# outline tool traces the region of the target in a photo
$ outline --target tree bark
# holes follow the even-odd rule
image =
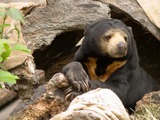
[[[0,89],[0,107],[1,107],[8,103],[9,102],[13,101],[12,100],[17,98],[18,96],[16,92],[12,91],[9,90],[4,88],[5,89]]]
[[[68,107],[69,103],[70,102],[66,102],[64,99],[63,89],[60,89],[60,88],[69,86],[68,85],[68,82],[63,74],[59,73],[58,73],[54,75],[47,84],[46,87],[46,92],[42,95],[43,96],[36,101],[36,102],[31,105],[30,105],[24,110],[19,112],[13,116],[12,116],[8,119],[10,120],[14,119],[15,120],[39,120],[44,119],[46,120],[50,118],[50,117],[55,115],[63,111]]]

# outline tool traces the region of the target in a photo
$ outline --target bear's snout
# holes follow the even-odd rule
[[[127,49],[127,47],[126,43],[122,42],[119,42],[117,45],[117,47],[119,54],[125,54]]]

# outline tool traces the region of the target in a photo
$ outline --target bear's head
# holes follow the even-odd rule
[[[129,47],[132,41],[131,42],[132,37],[131,35],[130,28],[127,27],[124,23],[119,20],[115,19],[105,19],[100,21],[99,21],[90,26],[86,28],[85,33],[85,37],[84,42],[87,41],[88,45],[87,45],[91,51],[93,51],[99,55],[104,56],[108,56],[114,58],[119,58],[123,57],[127,55],[127,51],[129,50]]]

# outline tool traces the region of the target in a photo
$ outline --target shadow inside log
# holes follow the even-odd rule
[[[47,46],[43,49],[36,50],[33,54],[35,62],[37,69],[41,69],[45,70],[46,75],[46,79],[48,80],[57,72],[61,71],[62,67],[70,61],[72,60],[74,54],[77,49],[75,46],[83,36],[83,30],[73,30],[75,31],[71,31],[63,33],[62,33],[56,37],[53,41],[50,46]]]

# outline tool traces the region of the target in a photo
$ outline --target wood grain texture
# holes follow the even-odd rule
[[[63,74],[59,73],[58,73],[54,75],[47,84],[45,88],[46,88],[46,92],[37,100],[32,104],[27,106],[26,108],[11,116],[10,117],[8,120],[42,120],[46,120],[50,119],[50,117],[55,115],[63,111],[68,107],[69,104],[70,103],[64,100],[64,96],[63,89],[60,89],[67,86],[68,86],[68,82],[66,78]]]
[[[55,37],[60,34],[68,31],[72,31],[80,29],[84,29],[85,25],[88,23],[98,20],[102,18],[108,18],[110,10],[107,4],[103,4],[103,3],[97,1],[87,0],[59,0],[48,0],[47,2],[47,6],[42,8],[38,8],[31,12],[32,13],[26,16],[27,22],[27,23],[23,28],[24,37],[27,43],[29,48],[34,51],[35,49],[39,49],[46,46],[51,44]]]

